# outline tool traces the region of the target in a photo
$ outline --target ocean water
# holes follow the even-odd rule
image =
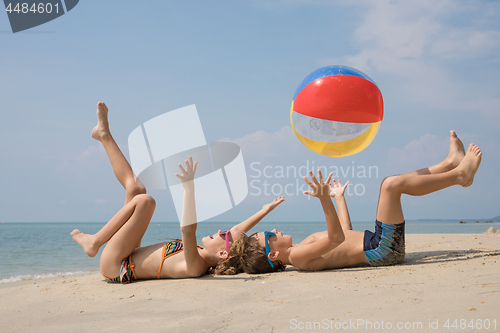
[[[76,228],[85,233],[95,234],[105,223],[0,223],[0,250],[2,261],[0,267],[0,283],[6,283],[23,280],[34,280],[48,277],[69,275],[99,270],[99,260],[102,249],[96,257],[90,259],[83,250],[70,236],[70,232]],[[461,224],[457,221],[407,221],[406,226],[406,233],[483,233],[491,226],[500,229],[500,223],[471,223]],[[325,222],[261,222],[255,231],[270,230],[274,228],[292,236],[295,244],[314,232],[326,230]],[[181,237],[179,223],[151,223],[142,241],[142,245],[148,245]],[[199,241],[203,236],[215,234],[219,229],[226,230],[233,226],[233,223],[210,223],[198,223],[197,234]],[[359,231],[374,230],[374,222],[353,222],[353,229]]]

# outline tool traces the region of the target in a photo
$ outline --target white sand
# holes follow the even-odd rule
[[[299,272],[292,269],[282,273],[255,275],[242,274],[228,277],[208,276],[198,279],[142,281],[126,285],[106,283],[98,273],[20,283],[4,284],[0,286],[0,326],[2,332],[244,332],[292,332],[311,331],[316,321],[316,331],[354,331],[358,332],[387,331],[390,324],[393,331],[408,332],[500,332],[500,234],[450,234],[406,235],[407,255],[403,265],[377,268],[361,267],[318,272]],[[490,329],[460,329],[460,320],[477,323],[487,319],[490,323]],[[429,323],[438,324],[438,330],[429,329]],[[449,318],[450,330],[443,327]],[[450,327],[457,318],[458,328]],[[397,331],[398,322],[402,329]]]

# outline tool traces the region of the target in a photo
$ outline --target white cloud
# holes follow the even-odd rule
[[[450,144],[449,137],[441,135],[440,136],[428,133],[408,143],[402,148],[389,148],[387,155],[387,160],[382,162],[389,172],[396,174],[397,173],[407,172],[422,168],[428,167],[437,164],[446,158],[449,152],[449,146]],[[473,135],[466,133],[458,133],[460,138],[463,141],[465,150],[471,142],[477,142],[478,138],[477,135]]]
[[[410,142],[402,149],[394,148],[390,148],[388,152],[388,158],[387,163],[397,169],[402,170],[408,169],[408,167],[427,167],[438,163],[444,159],[448,154],[449,140],[448,138],[440,138],[436,135],[426,134],[417,139]]]
[[[240,138],[233,139],[225,138],[218,141],[228,141],[238,144],[242,150],[244,159],[248,162],[257,161],[262,162],[269,159],[276,158],[283,158],[291,156],[292,152],[302,145],[295,135],[291,127],[285,126],[276,132],[270,133],[260,130]]]
[[[364,21],[354,32],[355,42],[360,49],[366,52],[365,65],[368,65],[368,60],[372,60],[372,65],[377,67],[382,59],[378,58],[368,59],[369,55],[379,52],[391,60],[399,60],[403,61],[412,59],[438,62],[452,58],[463,60],[467,60],[473,57],[483,57],[497,54],[500,49],[500,31],[491,28],[490,24],[497,22],[497,17],[489,17],[488,12],[492,9],[487,5],[475,4],[473,8],[467,4],[454,1],[441,1],[437,2],[432,0],[410,1],[386,1],[363,1],[368,10]]]
[[[102,163],[106,154],[104,148],[100,145],[95,146],[93,144],[84,151],[79,154],[65,159],[56,166],[57,171],[67,171],[84,166],[85,167],[94,167],[98,164]]]
[[[99,169],[105,167],[110,167],[110,164],[108,160],[106,151],[102,145],[98,144],[99,145],[93,145],[89,147],[84,151],[78,154],[68,158],[66,158],[57,165],[56,170],[70,173],[74,173],[75,171],[92,170]],[[119,145],[119,147],[124,154],[128,153],[128,146]]]
[[[357,220],[367,220],[371,218],[377,200],[380,181],[385,176],[407,172],[437,164],[447,157],[449,150],[449,137],[446,132],[439,135],[427,133],[401,146],[395,142],[400,148],[387,148],[387,156],[380,150],[381,162],[359,154],[353,159],[338,160],[318,158],[315,165],[337,166],[341,178],[347,177],[342,173],[352,166],[376,166],[380,173],[375,176],[366,178],[352,177],[348,171],[347,176],[351,183],[351,191],[354,191],[354,185],[359,184],[366,193],[362,196],[353,196],[348,199],[353,218]],[[294,212],[284,216],[291,219],[312,217],[300,217],[303,211],[309,210],[309,202],[304,200],[302,196],[294,192],[303,184],[299,178],[297,187],[294,175],[282,178],[258,176],[255,170],[263,171],[263,166],[272,166],[293,165],[299,168],[304,165],[306,150],[298,140],[290,127],[285,127],[274,133],[258,131],[237,139],[223,139],[236,143],[242,147],[244,159],[248,164],[255,161],[263,163],[248,172],[251,176],[248,181],[260,181],[249,190],[253,193],[260,189],[259,195],[248,195],[247,203],[263,203],[271,197],[265,195],[264,181],[268,182],[267,192],[271,192],[273,188],[282,189],[287,184],[292,184],[289,190],[295,195],[287,196],[288,204],[294,206]],[[482,217],[496,214],[490,206],[497,196],[492,190],[482,184],[483,179],[496,179],[495,162],[487,166],[488,161],[484,159],[480,175],[475,177],[477,185],[466,191],[457,185],[442,193],[416,198],[404,196],[403,203],[407,219],[430,218],[464,218],[474,216]],[[466,148],[470,142],[481,144],[484,154],[498,150],[498,142],[480,134],[458,133]],[[471,212],[462,202],[470,202],[471,194],[475,199],[475,205],[486,213]],[[272,176],[279,168],[272,168],[267,172]]]
[[[102,145],[98,145],[96,146],[91,146],[86,150],[82,153],[77,156],[76,156],[75,160],[76,162],[85,163],[93,162],[97,159],[100,159],[99,160],[104,156],[106,156],[106,153]]]
[[[490,83],[476,79],[466,80],[463,71],[473,71],[475,62],[482,62],[492,58],[496,59],[500,51],[500,33],[497,22],[497,16],[491,13],[499,11],[500,4],[476,2],[472,5],[467,2],[422,0],[418,1],[360,1],[354,3],[366,11],[363,21],[353,33],[353,44],[359,50],[356,54],[320,60],[322,65],[337,63],[349,65],[373,75],[380,73],[380,77],[392,81],[386,89],[393,89],[390,95],[408,103],[449,110],[477,111],[493,120],[500,120],[493,114],[498,108],[498,99],[490,88]],[[498,71],[497,65],[489,69],[476,69],[487,71]]]
[[[450,28],[443,32],[441,38],[433,42],[429,47],[429,53],[443,60],[450,59],[457,59],[466,60],[474,58],[479,58],[494,55],[499,52],[500,38],[500,32],[495,30],[483,31],[477,31],[461,28]]]

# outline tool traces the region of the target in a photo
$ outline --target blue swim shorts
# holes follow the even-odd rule
[[[369,262],[370,266],[384,266],[398,264],[404,261],[405,255],[405,222],[395,225],[382,223],[382,222],[376,220],[375,233],[368,230],[365,230],[363,250]]]

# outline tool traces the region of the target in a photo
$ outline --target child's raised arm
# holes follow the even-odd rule
[[[306,191],[303,193],[309,195],[316,197],[320,200],[325,216],[327,227],[327,237],[320,239],[315,242],[301,246],[297,246],[292,249],[290,256],[294,266],[299,267],[306,267],[314,260],[319,258],[324,254],[341,244],[345,239],[345,237],[338,217],[334,206],[329,194],[329,183],[333,174],[329,175],[326,181],[323,181],[322,171],[318,170],[318,180],[310,170],[309,172],[311,180],[306,177],[303,178],[312,190]]]
[[[246,233],[250,230],[256,225],[268,214],[273,210],[285,200],[284,196],[280,196],[272,201],[272,202],[264,205],[261,210],[256,213],[244,221],[234,226],[231,230],[236,230],[240,232]]]
[[[334,178],[330,184],[329,182],[330,192],[330,196],[335,198],[336,203],[339,217],[341,226],[345,230],[352,230],[352,226],[347,206],[344,194],[345,190],[349,183],[348,180],[342,187],[340,180],[336,182]],[[332,185],[333,182],[333,187]]]
[[[181,219],[181,229],[184,253],[186,264],[186,272],[188,276],[198,276],[203,274],[204,270],[206,270],[206,266],[197,249],[196,231],[197,225],[197,220],[195,200],[194,177],[198,162],[193,162],[192,157],[185,161],[185,170],[181,164],[178,165],[183,175],[175,174],[181,181],[184,189],[182,216]]]

